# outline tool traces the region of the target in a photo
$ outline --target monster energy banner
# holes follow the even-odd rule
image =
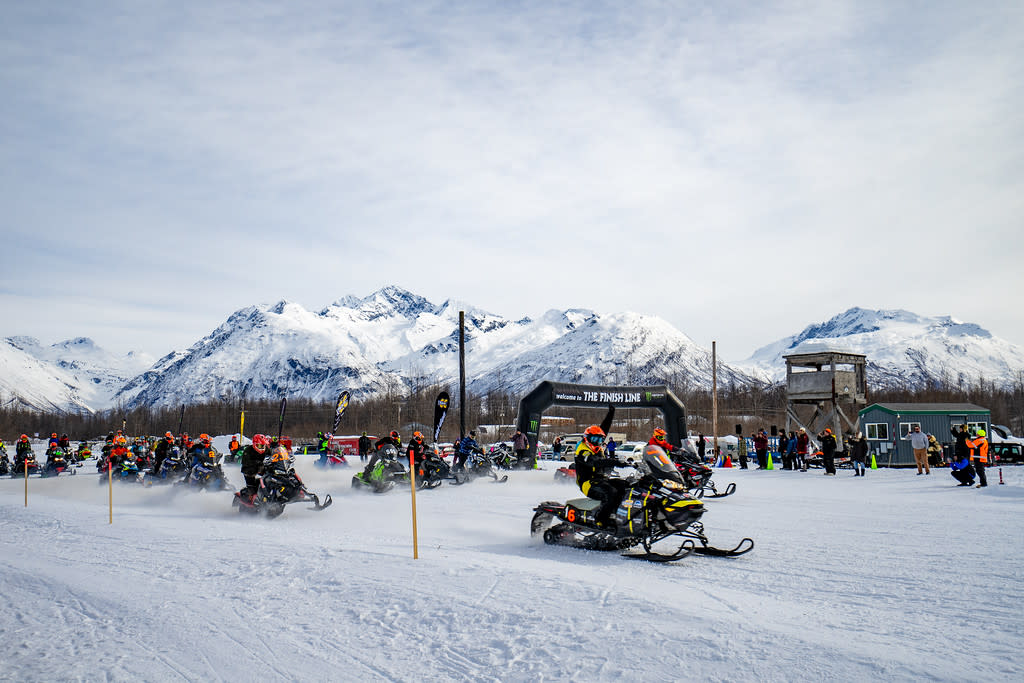
[[[433,442],[436,443],[439,437],[440,431],[443,425],[449,405],[450,401],[448,392],[443,391],[438,394],[435,405],[433,428]]]
[[[687,434],[685,410],[678,398],[665,386],[628,386],[624,387],[580,385],[544,381],[520,401],[516,425],[523,433],[527,434],[530,444],[529,456],[535,455],[537,438],[544,410],[554,405],[578,407],[610,407],[623,409],[636,408],[658,408],[663,413],[668,440],[678,447]]]

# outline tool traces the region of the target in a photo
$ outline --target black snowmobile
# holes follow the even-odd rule
[[[57,448],[47,452],[47,459],[41,474],[42,477],[46,477],[57,476],[61,473],[67,471],[72,475],[77,474],[77,470],[73,465],[74,463],[67,457],[62,449]]]
[[[307,490],[304,483],[294,469],[289,467],[269,470],[260,479],[259,488],[254,496],[244,489],[235,493],[231,505],[238,508],[240,513],[263,514],[272,519],[282,514],[286,505],[299,502],[313,502],[312,510],[321,511],[332,505],[333,501],[330,495],[326,495],[322,503],[318,495]]]
[[[695,498],[716,498],[728,496],[735,492],[737,485],[731,481],[724,490],[719,491],[712,480],[713,472],[712,468],[701,462],[698,456],[685,451],[680,456],[675,464],[683,479],[684,486]]]
[[[607,526],[598,526],[594,518],[600,502],[589,498],[580,498],[565,502],[543,502],[537,506],[531,524],[532,535],[543,534],[544,543],[598,550],[626,550],[641,545],[645,553],[623,555],[658,562],[668,562],[680,559],[692,553],[735,558],[754,548],[753,539],[745,538],[733,549],[723,549],[710,546],[700,519],[705,511],[703,503],[686,492],[682,476],[662,449],[656,446],[649,446],[644,449],[641,461],[637,466],[640,476],[626,480],[622,500]],[[654,546],[664,541],[669,543],[661,545],[671,552],[658,552]]]
[[[429,453],[418,465],[416,475],[416,484],[418,489],[431,489],[442,485],[444,479],[452,479],[451,469],[449,465],[445,460],[434,453]]]
[[[12,465],[8,454],[6,450],[3,446],[0,446],[0,475],[9,475],[11,471]]]
[[[19,459],[16,455],[16,460],[14,466],[10,472],[10,476],[14,478],[25,475],[27,461],[27,471],[29,475],[36,474],[42,474],[34,453],[27,453]]]
[[[481,451],[470,453],[466,461],[464,469],[453,471],[454,484],[463,484],[476,478],[485,477],[490,477],[493,483],[503,483],[508,481],[508,475],[498,475],[496,466],[490,454]]]

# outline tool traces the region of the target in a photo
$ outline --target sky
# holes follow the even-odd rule
[[[657,315],[728,360],[741,360],[757,348],[852,307],[903,309],[975,322],[1008,341],[1024,344],[1024,308],[1009,304],[1024,288],[1021,238],[1024,219],[1024,6],[1015,2],[876,2],[780,3],[614,2],[173,2],[5,3],[0,9],[0,213],[4,266],[0,271],[0,336],[31,334],[48,343],[88,335],[106,349],[161,355],[193,344],[242,306],[288,299],[315,311],[348,294],[363,296],[392,283],[438,303],[450,298],[515,319],[566,307]]]

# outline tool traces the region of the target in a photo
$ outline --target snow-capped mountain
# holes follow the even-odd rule
[[[544,379],[592,383],[652,384],[687,379],[692,385],[710,385],[711,354],[661,319],[629,313],[604,316],[588,310],[551,311],[536,321],[526,318],[511,320],[449,300],[439,306],[397,287],[387,287],[365,298],[344,297],[316,313],[284,300],[271,306],[253,306],[236,312],[226,322],[182,354],[162,359],[154,368],[131,382],[115,397],[118,402],[167,405],[244,396],[251,399],[300,396],[318,399],[332,399],[342,387],[357,395],[405,389],[415,383],[453,384],[458,378],[458,312],[465,310],[469,385],[480,393],[495,388],[522,393]],[[720,367],[724,380],[753,381],[748,376],[725,365]]]
[[[82,337],[44,347],[36,338],[20,336],[4,339],[0,345],[0,401],[4,405],[12,405],[47,411],[54,410],[80,412],[110,405],[115,394],[120,391],[127,381],[152,364],[152,358],[144,354],[133,353],[117,356],[99,347],[90,339]]]
[[[748,359],[736,366],[774,381],[779,381],[785,378],[785,355],[825,349],[838,349],[866,355],[868,363],[868,382],[875,387],[900,388],[940,385],[950,387],[978,383],[980,379],[1000,385],[1011,385],[1024,370],[1024,349],[994,336],[977,324],[961,322],[948,316],[926,317],[903,310],[868,310],[854,307],[823,323],[809,326],[799,333],[760,348]]]
[[[435,383],[451,386],[458,380],[458,313],[466,311],[467,371],[470,390],[481,394],[493,389],[522,394],[546,380],[592,384],[670,384],[677,387],[709,388],[711,381],[711,354],[661,318],[630,313],[602,314],[584,309],[550,310],[539,318],[508,319],[451,299],[439,305],[397,287],[386,287],[364,298],[346,296],[316,312],[286,301],[243,308],[186,350],[172,352],[153,364],[143,355],[114,356],[83,337],[45,347],[33,338],[11,337],[0,343],[0,402],[43,410],[91,411],[117,405],[175,405],[239,397],[259,399],[285,396],[332,400],[343,387],[360,396]],[[947,317],[926,318],[906,311],[874,311],[855,308],[762,348],[744,363],[719,363],[719,386],[779,381],[785,376],[784,354],[832,347],[868,355],[868,381],[874,387],[975,384],[981,379],[1009,385],[1024,371],[1024,351],[977,326]]]

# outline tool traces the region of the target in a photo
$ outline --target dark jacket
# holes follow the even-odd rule
[[[604,478],[609,469],[618,465],[618,460],[607,458],[603,448],[595,453],[588,448],[585,441],[581,441],[578,445],[575,452],[575,467],[577,483],[585,495],[595,480]]]
[[[862,438],[853,442],[851,453],[851,459],[858,462],[863,463],[866,461],[868,450],[868,444],[866,440]]]
[[[966,430],[959,431],[955,429],[951,429],[951,435],[955,438],[954,455],[956,460],[960,460],[965,458],[969,458],[970,454],[970,448],[968,444],[969,434]]]
[[[265,454],[258,451],[251,445],[250,445],[241,450],[241,475],[255,475],[260,473]]]
[[[396,450],[400,451],[401,447],[400,440],[393,439],[390,435],[382,438],[375,442],[374,447],[375,450],[379,450],[385,446],[389,444],[395,446]]]
[[[409,443],[406,453],[407,457],[411,459],[414,466],[419,464],[426,458],[428,447],[424,442],[419,442],[414,439]]]
[[[367,455],[371,449],[372,443],[371,439],[368,436],[364,435],[359,438],[358,443],[358,449],[359,455]]]
[[[820,434],[823,457],[830,458],[834,457],[837,446],[835,436],[831,434],[824,434]]]
[[[529,441],[528,437],[524,434],[520,432],[515,435],[512,441],[512,445],[514,450],[525,450],[529,448]]]
[[[768,439],[766,435],[760,433],[754,437],[754,445],[755,451],[766,451],[768,448]]]

